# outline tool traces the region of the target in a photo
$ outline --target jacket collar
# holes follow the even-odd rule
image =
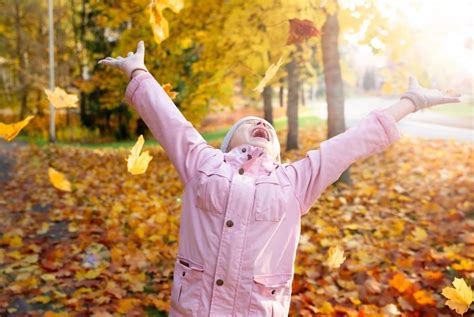
[[[278,165],[268,154],[264,152],[263,148],[255,146],[248,144],[243,144],[234,148],[230,151],[224,154],[225,161],[232,165],[234,168],[238,169],[243,168],[246,173],[254,174],[257,175],[263,172],[269,174],[275,169]]]

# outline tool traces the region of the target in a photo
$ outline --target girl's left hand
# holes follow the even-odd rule
[[[410,76],[409,79],[409,86],[408,91],[403,94],[400,99],[406,98],[410,100],[415,106],[415,112],[423,108],[425,108],[440,104],[453,103],[460,102],[460,94],[454,94],[449,91],[443,91],[436,89],[430,89],[420,86],[418,82],[414,77]]]
[[[144,63],[144,59],[145,49],[143,40],[138,42],[136,53],[130,52],[128,53],[126,58],[119,56],[116,58],[108,57],[99,61],[98,63],[112,66],[121,69],[131,80],[131,76],[134,70],[139,69],[143,69],[141,70],[148,71]]]

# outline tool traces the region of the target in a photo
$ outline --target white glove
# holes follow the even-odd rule
[[[409,85],[408,90],[402,95],[400,99],[406,98],[410,100],[415,106],[414,112],[419,111],[420,109],[429,107],[440,104],[453,103],[461,102],[459,94],[453,94],[448,91],[441,91],[437,89],[431,89],[425,88],[419,85],[418,81],[411,75],[409,78]]]
[[[148,71],[144,63],[144,59],[145,49],[143,41],[139,41],[137,47],[136,53],[130,52],[128,53],[126,58],[119,56],[116,58],[108,57],[97,62],[100,64],[112,65],[110,66],[116,67],[122,70],[130,79],[134,71],[139,69],[141,70]]]

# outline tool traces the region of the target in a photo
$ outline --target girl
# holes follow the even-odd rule
[[[288,316],[295,258],[300,232],[300,218],[305,214],[327,186],[333,183],[355,161],[383,151],[401,137],[396,122],[411,112],[438,104],[461,101],[457,98],[437,90],[420,87],[414,78],[410,79],[409,89],[398,102],[385,109],[372,111],[358,125],[320,144],[320,149],[308,151],[305,157],[293,163],[281,164],[279,142],[274,129],[267,121],[256,117],[246,117],[236,122],[225,137],[220,150],[211,147],[184,117],[144,65],[144,43],[139,41],[136,53],[129,52],[127,57],[107,58],[98,62],[117,67],[124,71],[131,80],[126,90],[126,100],[133,105],[164,149],[175,167],[184,186],[178,254],[175,264],[171,299],[170,316]]]

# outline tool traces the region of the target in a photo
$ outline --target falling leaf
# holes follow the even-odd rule
[[[290,24],[289,34],[286,45],[289,45],[297,43],[301,43],[306,40],[307,40],[311,37],[315,37],[320,35],[321,33],[314,25],[312,21],[306,19],[302,20],[295,18],[289,20]]]
[[[136,143],[130,151],[131,153],[126,161],[127,161],[127,168],[130,173],[134,175],[141,174],[145,172],[147,168],[149,163],[152,159],[152,157],[149,153],[149,151],[145,151],[140,154],[141,151],[144,144],[144,140],[143,135],[140,135]]]
[[[331,247],[328,251],[326,265],[330,268],[334,269],[339,268],[346,258],[344,256],[344,250],[342,249],[338,246],[334,247]]]
[[[62,89],[58,87],[55,87],[54,91],[52,91],[48,89],[44,89],[49,101],[56,109],[71,108],[77,108],[78,106],[78,96],[74,94],[69,94],[67,93]]]
[[[4,138],[6,141],[10,141],[14,139],[18,134],[30,121],[34,116],[28,116],[23,120],[19,122],[11,124],[5,124],[0,122],[0,137]]]
[[[175,99],[178,94],[177,92],[173,91],[172,92],[172,88],[171,84],[167,83],[168,84],[164,84],[162,87],[169,97],[173,100]]]
[[[275,75],[283,63],[283,57],[280,57],[279,61],[275,64],[271,64],[268,69],[267,69],[264,77],[259,83],[253,90],[261,93],[267,84]]]
[[[473,291],[467,284],[464,279],[459,278],[455,278],[453,282],[454,288],[450,287],[445,287],[442,291],[442,295],[447,298],[446,304],[450,309],[454,310],[459,314],[464,314],[469,308],[474,299]]]
[[[71,186],[70,182],[66,179],[64,175],[53,168],[49,166],[48,171],[49,179],[52,185],[59,190],[71,192]]]
[[[168,22],[163,15],[163,9],[169,8],[176,13],[177,13],[182,9],[184,5],[182,0],[152,0],[149,6],[149,11],[150,15],[149,22],[152,28],[155,41],[159,44],[166,39],[169,35],[169,31]]]

